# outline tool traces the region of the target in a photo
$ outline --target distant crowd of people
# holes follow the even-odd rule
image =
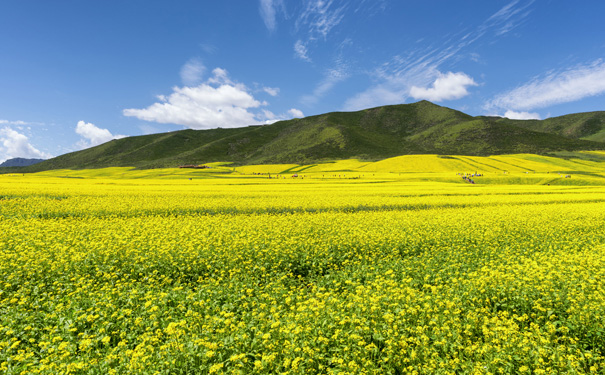
[[[475,181],[471,178],[474,177],[481,177],[484,175],[477,172],[473,173],[457,173],[458,176],[459,174],[462,178],[464,180],[469,183],[474,184],[475,184]]]

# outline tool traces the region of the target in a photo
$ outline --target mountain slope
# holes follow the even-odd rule
[[[29,166],[43,161],[46,159],[26,158],[13,158],[7,160],[0,164],[0,168],[9,167],[22,167]]]
[[[92,168],[114,166],[128,166],[142,168],[173,167],[184,164],[199,164],[218,161],[233,162],[237,164],[289,163],[306,163],[332,159],[359,158],[369,160],[377,160],[405,154],[437,154],[484,155],[515,153],[543,153],[556,151],[597,150],[605,149],[605,144],[601,136],[605,131],[602,112],[570,115],[541,121],[524,121],[482,116],[475,117],[425,101],[414,103],[373,108],[355,112],[336,112],[279,122],[269,125],[229,129],[187,130],[118,139],[92,148],[60,156],[26,168],[26,172],[64,168]]]
[[[497,121],[501,123],[506,123],[532,130],[559,135],[575,139],[581,139],[601,142],[605,142],[605,112],[588,112],[584,113],[579,113],[550,118],[543,120],[512,120],[501,118]]]

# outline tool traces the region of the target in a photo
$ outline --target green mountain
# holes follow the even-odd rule
[[[72,169],[124,166],[143,168],[172,167],[185,164],[200,164],[218,161],[233,162],[238,164],[291,163],[307,163],[325,160],[352,158],[375,160],[406,154],[430,154],[485,155],[520,153],[546,153],[558,151],[605,150],[605,112],[581,113],[538,121],[512,120],[498,117],[472,116],[425,101],[415,103],[378,107],[355,112],[336,112],[279,122],[269,125],[227,129],[187,130],[117,139],[95,147],[59,156],[23,169],[23,171],[36,171],[67,168]]]
[[[583,139],[601,142],[605,142],[605,112],[588,112],[586,113],[580,113],[550,118],[543,120],[534,120],[518,121],[501,118],[497,121],[501,123],[507,123],[513,121],[513,125],[532,130],[559,135],[575,139]]]

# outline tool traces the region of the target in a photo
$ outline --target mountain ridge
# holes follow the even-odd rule
[[[0,168],[9,167],[24,167],[32,165],[43,161],[47,159],[31,158],[25,158],[15,157],[17,158],[12,158],[6,160],[0,164]]]
[[[373,160],[408,154],[468,155],[475,156],[521,153],[541,154],[560,151],[605,150],[605,112],[591,112],[567,115],[545,120],[513,120],[499,117],[473,116],[426,101],[413,103],[376,107],[354,112],[333,112],[297,119],[281,121],[268,125],[254,125],[238,128],[199,130],[188,129],[171,132],[121,138],[90,148],[56,157],[22,169],[31,172],[53,169],[77,169],[111,167],[134,167],[144,169],[223,161],[237,164],[309,163],[327,160],[354,158]]]

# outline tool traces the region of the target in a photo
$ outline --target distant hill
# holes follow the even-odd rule
[[[13,158],[7,160],[0,164],[0,167],[24,167],[33,165],[37,163],[39,163],[45,160],[46,159],[39,159],[17,158]]]
[[[540,120],[511,120],[504,118],[498,118],[497,122],[502,123],[507,123],[530,130],[559,135],[574,139],[581,139],[601,142],[605,142],[605,112],[591,112],[572,114]]]
[[[353,158],[376,160],[407,154],[448,154],[482,156],[499,154],[528,153],[542,154],[556,151],[605,150],[605,111],[570,115],[538,121],[513,120],[497,117],[473,116],[425,101],[415,103],[378,107],[355,112],[337,112],[278,122],[268,125],[227,129],[187,130],[117,139],[95,147],[59,156],[24,169],[24,171],[38,171],[52,169],[74,169],[125,166],[141,168],[174,167],[184,164],[200,164],[218,161],[232,162],[240,164],[296,163],[301,164],[326,160]]]

